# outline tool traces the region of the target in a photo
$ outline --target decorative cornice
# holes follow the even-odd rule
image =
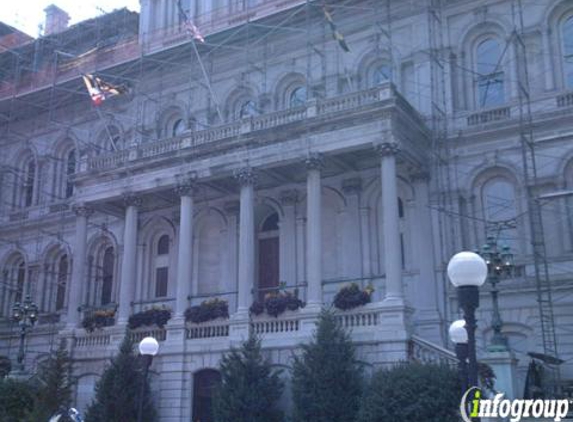
[[[322,154],[318,153],[310,153],[308,157],[305,159],[305,163],[307,170],[321,170],[324,166],[324,158]]]
[[[375,145],[375,149],[377,154],[381,157],[392,156],[396,155],[400,152],[400,148],[397,142],[384,142]]]
[[[289,190],[284,190],[280,192],[280,200],[282,205],[290,206],[294,205],[298,202],[299,198],[299,192],[295,189],[287,189]]]
[[[247,166],[234,171],[234,177],[242,187],[243,186],[255,185],[257,181],[257,175],[253,168]]]
[[[88,218],[89,217],[94,213],[93,209],[84,204],[77,204],[72,206],[72,209],[76,216],[80,217],[84,217]]]
[[[342,181],[342,189],[345,194],[354,194],[358,193],[362,191],[362,179],[359,177],[356,177],[348,179]]]
[[[124,204],[128,207],[130,206],[141,207],[142,203],[142,198],[134,193],[130,192],[124,192],[122,196]]]

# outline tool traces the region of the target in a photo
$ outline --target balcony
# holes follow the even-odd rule
[[[417,113],[396,91],[392,84],[387,83],[378,87],[322,100],[310,100],[303,106],[247,118],[234,122],[199,131],[187,133],[181,136],[157,141],[114,153],[91,157],[83,165],[80,171],[102,171],[132,165],[136,163],[162,156],[171,156],[176,155],[181,151],[193,151],[194,155],[206,151],[211,152],[229,148],[261,132],[271,130],[284,129],[304,123],[307,128],[314,121],[317,125],[328,119],[333,123],[348,117],[351,113],[374,112],[381,111],[384,107],[396,104],[408,116],[407,118],[416,122],[421,130],[425,130],[421,118]],[[422,151],[425,145],[417,145],[418,149]]]

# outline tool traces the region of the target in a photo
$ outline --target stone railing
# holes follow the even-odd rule
[[[347,311],[340,311],[335,317],[338,323],[344,328],[349,329],[357,327],[365,327],[376,326],[380,324],[380,311],[376,309],[369,309],[366,307],[360,307],[355,309]]]
[[[100,170],[118,167],[129,161],[158,156],[185,148],[198,147],[205,144],[246,134],[252,132],[271,129],[297,122],[314,117],[342,113],[391,98],[394,92],[391,84],[387,83],[375,88],[323,100],[311,100],[302,106],[261,115],[200,131],[184,134],[179,137],[167,139],[141,145],[128,150],[88,158],[88,170]]]
[[[457,359],[455,353],[451,351],[417,336],[413,335],[409,343],[409,359],[413,361],[425,363],[443,364],[453,366],[457,365]]]
[[[143,338],[147,337],[151,337],[155,338],[159,342],[166,340],[166,328],[158,328],[136,329],[130,333],[131,339],[134,343],[139,343]]]
[[[228,337],[229,333],[229,320],[215,320],[207,322],[194,324],[188,324],[186,331],[186,339],[200,339],[209,338],[224,337]]]
[[[75,347],[80,348],[86,348],[106,346],[110,344],[111,340],[111,335],[107,333],[103,332],[99,332],[95,333],[86,333],[75,338]]]
[[[557,104],[557,107],[569,107],[573,106],[573,92],[570,92],[557,96],[556,100]]]
[[[469,115],[467,118],[467,125],[472,126],[509,119],[511,116],[511,107],[503,107],[499,108],[483,111]]]
[[[255,317],[251,323],[251,326],[255,334],[278,334],[296,332],[300,330],[300,315],[298,313],[286,316],[280,316],[276,318],[266,315],[258,317]]]

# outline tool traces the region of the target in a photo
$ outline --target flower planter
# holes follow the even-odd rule
[[[200,305],[192,306],[185,311],[185,319],[187,322],[200,323],[214,320],[220,318],[227,319],[229,318],[228,305],[227,301],[216,298],[203,301]]]
[[[155,325],[160,328],[164,327],[171,317],[171,310],[162,308],[152,308],[147,310],[136,313],[130,316],[128,321],[128,325],[129,329],[133,330],[143,326],[151,326]]]

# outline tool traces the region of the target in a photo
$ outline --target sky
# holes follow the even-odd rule
[[[0,0],[0,21],[12,26],[36,38],[39,33],[39,25],[43,25],[45,18],[45,14],[43,10],[50,4],[54,4],[67,12],[70,16],[70,25],[124,7],[134,11],[139,11],[139,0]]]

